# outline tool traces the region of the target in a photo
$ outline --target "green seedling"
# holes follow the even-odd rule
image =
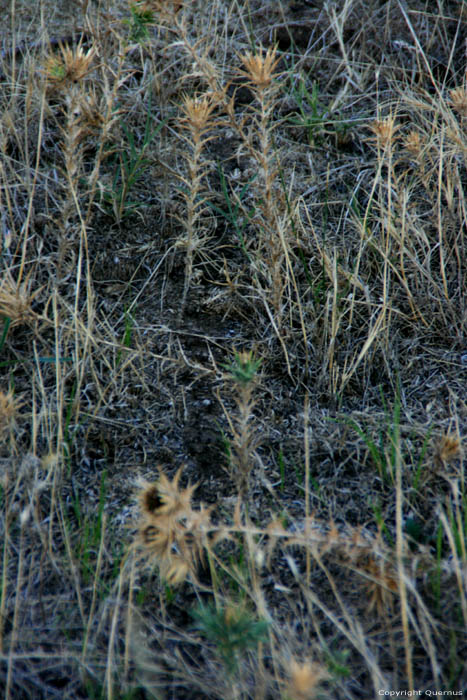
[[[223,365],[231,374],[234,380],[239,384],[245,386],[251,383],[255,377],[261,364],[261,359],[256,360],[251,352],[242,352],[240,353],[235,353],[233,361],[228,365]]]
[[[294,461],[292,461],[292,464],[294,469],[297,482],[302,489],[305,479],[305,468],[303,464],[303,463],[298,464]]]
[[[443,543],[443,527],[441,522],[439,522],[436,534],[436,539],[435,543],[436,551],[436,562],[433,570],[430,575],[430,581],[433,594],[435,601],[435,607],[437,612],[439,613],[441,609],[441,587],[442,567]]]
[[[128,38],[130,42],[142,43],[149,38],[149,27],[154,24],[154,12],[150,9],[139,7],[136,5],[130,5],[130,10],[131,18],[123,21],[129,28],[129,36]]]
[[[255,647],[267,637],[268,623],[263,620],[255,620],[250,612],[241,606],[231,604],[225,608],[215,609],[214,607],[201,605],[191,613],[194,619],[196,628],[200,631],[202,635],[215,644],[219,656],[227,672],[231,677],[238,669],[240,657],[248,650]]]
[[[169,605],[173,603],[175,599],[176,594],[174,588],[166,584],[165,587],[165,596],[167,604]]]
[[[122,347],[127,349],[131,347],[132,335],[133,334],[134,320],[128,310],[125,310],[124,316],[125,324],[124,332],[122,340]],[[117,352],[116,361],[117,367],[121,365],[123,349],[119,349]]]
[[[0,339],[0,354],[2,350],[6,341],[8,335],[8,331],[11,323],[11,318],[3,316],[3,328],[2,333]],[[16,360],[8,360],[0,362],[0,368],[16,366],[19,362]]]
[[[144,586],[142,586],[137,592],[135,597],[135,601],[137,606],[143,606],[147,601],[150,597],[150,593],[148,587]]]
[[[395,477],[397,462],[398,459],[402,459],[401,450],[400,428],[401,412],[401,405],[399,393],[396,392],[392,416],[390,416],[385,404],[384,395],[382,399],[386,415],[386,430],[379,429],[378,441],[366,430],[359,425],[354,419],[345,417],[341,420],[353,428],[365,443],[381,478],[386,483],[395,483]]]
[[[298,111],[293,115],[289,119],[292,124],[302,127],[306,130],[310,146],[314,146],[319,136],[323,132],[326,121],[326,110],[320,103],[318,97],[318,85],[313,81],[311,93],[306,89],[305,80],[301,79],[298,84],[298,87],[293,88],[292,93],[298,107]]]
[[[372,507],[374,517],[379,530],[385,537],[390,546],[394,548],[394,541],[388,528],[384,520],[380,504],[376,502]]]
[[[278,461],[281,483],[280,488],[281,492],[283,492],[285,487],[285,464],[284,455],[282,449],[279,452],[278,457]]]
[[[371,437],[369,433],[364,430],[357,422],[352,419],[346,419],[346,423],[354,429],[365,443],[381,478],[385,482],[389,482],[389,473],[388,475],[386,456],[383,441],[383,436],[380,432],[380,437],[379,444]]]
[[[11,323],[11,319],[8,317],[3,317],[4,322],[3,327],[2,334],[0,340],[0,352],[1,352],[5,343],[8,333],[9,328]]]
[[[422,446],[421,452],[415,468],[413,481],[412,485],[414,490],[417,491],[422,473],[423,461],[427,451],[432,432],[432,428],[430,427],[424,440]]]
[[[64,454],[68,467],[68,474],[71,475],[71,467],[72,445],[73,436],[70,430],[70,426],[73,413],[75,396],[77,387],[76,380],[72,386],[70,398],[66,401],[66,409],[63,433],[64,437]]]
[[[79,538],[76,544],[76,559],[79,563],[83,582],[86,586],[91,582],[95,574],[95,562],[96,554],[98,550],[102,535],[103,517],[106,494],[106,482],[107,472],[104,471],[101,478],[99,501],[95,515],[84,515],[81,508],[81,502],[80,495],[75,493],[73,504],[74,513],[77,520],[79,533]]]
[[[107,700],[109,696],[107,686],[101,683],[97,678],[89,676],[85,678],[83,682],[86,695],[85,697],[89,700]],[[138,700],[142,697],[145,697],[144,691],[138,686],[125,691],[119,689],[115,689],[112,696],[114,700]],[[157,696],[154,695],[150,696],[157,700]]]
[[[294,459],[287,455],[287,460],[292,468],[294,468],[296,480],[300,490],[304,491],[305,471],[305,467],[301,462],[299,467]],[[281,483],[280,484],[280,489],[283,493],[285,486],[286,458],[281,448],[278,457],[278,463]],[[318,481],[310,474],[309,476],[310,486],[312,488],[314,497],[315,497],[322,501],[323,500],[320,494],[321,488]]]
[[[463,649],[463,640],[459,638],[458,632],[452,628],[449,632],[450,641],[449,658],[449,662],[448,666],[449,670],[449,674],[447,684],[447,692],[457,691],[462,683],[462,676],[465,670],[464,654]]]
[[[319,99],[319,88],[317,83],[313,82],[311,92],[307,89],[305,80],[302,76],[297,85],[292,84],[292,94],[297,106],[297,111],[289,117],[289,122],[306,130],[309,144],[312,147],[316,145],[325,133],[332,133],[344,140],[349,127],[342,119],[330,119],[330,110],[321,103]],[[332,127],[332,131],[328,132],[330,127]]]
[[[456,552],[457,555],[462,562],[467,562],[467,553],[466,549],[467,537],[467,492],[462,498],[460,506],[456,506],[456,512],[453,511],[451,503],[448,506],[448,515],[449,523],[453,538]]]
[[[119,225],[123,218],[134,212],[142,203],[129,199],[130,191],[143,176],[152,163],[146,154],[152,141],[167,121],[167,119],[163,120],[153,127],[153,119],[151,105],[151,101],[149,101],[144,132],[141,144],[137,144],[134,135],[126,125],[122,123],[122,128],[125,139],[124,145],[113,156],[116,164],[111,188],[104,192],[104,202],[113,213],[116,221]]]
[[[304,252],[300,246],[298,233],[297,232],[287,189],[283,170],[278,159],[278,172],[283,196],[286,203],[289,216],[290,226],[297,242],[296,252],[298,256],[306,279],[309,287],[312,292],[316,306],[322,306],[326,299],[326,293],[329,286],[326,274],[324,256],[322,260],[320,275],[316,278],[310,273],[309,263],[306,258]],[[328,201],[328,187],[326,186],[325,200],[322,209],[322,241],[323,249],[326,249],[326,236],[328,225],[329,210]]]
[[[254,215],[255,207],[251,208],[245,215],[240,212],[243,212],[242,202],[250,186],[257,176],[256,174],[246,183],[243,186],[239,193],[234,195],[229,190],[224,170],[218,161],[217,168],[221,186],[221,191],[225,204],[225,208],[220,207],[210,201],[205,202],[214,212],[223,217],[228,224],[232,227],[239,241],[241,250],[251,262],[251,259],[246,246],[243,234],[245,228]]]
[[[340,650],[336,649],[330,650],[325,643],[323,645],[326,651],[325,656],[326,663],[329,671],[334,677],[348,678],[351,674],[351,669],[348,662],[348,658],[350,655],[350,650],[346,649]]]
[[[409,538],[409,544],[411,551],[415,551],[419,544],[426,544],[428,537],[424,529],[423,524],[421,520],[415,517],[408,517],[404,524],[404,532]]]
[[[350,200],[350,209],[359,227],[360,231],[362,231],[366,240],[370,243],[373,234],[367,220],[372,216],[372,209],[374,201],[373,194],[371,194],[364,213],[355,193],[352,193]]]

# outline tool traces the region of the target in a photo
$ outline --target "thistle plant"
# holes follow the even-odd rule
[[[272,135],[272,114],[279,85],[278,79],[277,65],[280,59],[276,56],[277,47],[261,50],[255,54],[248,52],[240,58],[244,68],[239,72],[246,80],[255,97],[252,137],[247,137],[247,148],[258,165],[258,176],[254,183],[258,197],[259,227],[260,233],[258,249],[258,261],[264,261],[265,265],[261,270],[268,280],[269,291],[265,294],[272,304],[277,325],[280,326],[282,311],[282,295],[286,285],[282,271],[285,254],[284,225],[278,206],[278,197],[281,191],[278,185],[278,155],[274,147]],[[233,107],[230,114],[233,122]],[[243,130],[240,135],[245,139]]]
[[[221,535],[211,535],[214,529],[211,520],[211,509],[202,506],[194,511],[191,500],[197,485],[188,486],[185,490],[178,487],[182,469],[179,469],[171,482],[161,471],[159,479],[155,483],[141,482],[138,498],[140,509],[140,517],[138,529],[138,537],[135,544],[141,559],[150,565],[157,564],[162,578],[171,585],[177,585],[185,581],[188,577],[195,581],[197,568],[204,561],[205,555]]]
[[[326,668],[322,665],[309,659],[299,663],[296,659],[291,659],[290,665],[288,671],[289,680],[286,686],[286,693],[283,700],[312,700],[315,698],[322,697],[319,686],[323,681],[329,679],[330,675]]]
[[[261,620],[255,620],[250,612],[243,606],[231,603],[224,608],[218,609],[202,605],[192,612],[196,628],[209,640],[215,643],[220,658],[227,672],[230,677],[238,671],[239,661],[248,649],[253,649],[267,637],[268,622]]]
[[[387,211],[392,213],[394,204],[393,199],[393,181],[395,177],[394,166],[394,152],[397,139],[396,135],[400,127],[396,124],[396,119],[392,114],[385,118],[375,120],[370,128],[374,135],[370,140],[374,141],[376,145],[380,167],[386,166]],[[390,297],[392,278],[390,264],[394,239],[393,226],[388,216],[388,221],[384,223],[381,248],[381,252],[384,258],[382,281],[383,288],[382,311],[381,323],[384,325],[390,306]],[[386,334],[386,343],[389,344],[389,330]]]
[[[46,60],[45,65],[46,84],[49,91],[61,96],[64,121],[62,129],[62,150],[64,163],[63,200],[61,207],[59,249],[57,272],[58,279],[63,279],[65,262],[80,229],[80,218],[77,210],[79,182],[83,166],[83,142],[87,133],[86,120],[86,100],[84,95],[83,80],[93,70],[92,66],[96,53],[94,47],[85,52],[80,41],[77,47],[60,46],[60,55],[51,54]],[[73,268],[71,263],[68,267]]]
[[[213,117],[213,113],[219,103],[220,96],[212,91],[198,97],[185,96],[182,107],[182,115],[179,119],[179,123],[186,134],[183,138],[187,147],[185,158],[187,165],[187,172],[185,176],[179,176],[183,187],[182,192],[185,203],[185,216],[181,221],[185,230],[185,235],[178,241],[177,246],[185,249],[185,274],[184,285],[180,307],[179,318],[183,315],[186,304],[188,292],[192,281],[195,258],[208,243],[209,237],[203,223],[203,217],[206,211],[206,196],[203,191],[203,183],[210,169],[210,164],[205,162],[203,158],[203,151],[210,138],[209,133],[216,123]]]
[[[16,425],[16,420],[18,413],[18,411],[22,404],[21,400],[15,396],[13,391],[10,388],[7,393],[0,389],[0,442],[6,440],[9,435],[13,436],[13,431]],[[14,444],[12,440],[10,444]]]
[[[16,280],[8,267],[7,269],[2,272],[3,277],[0,283],[0,319],[2,317],[8,321],[8,327],[12,327],[24,325],[32,325],[43,318],[38,315],[33,309],[33,305],[36,298],[42,291],[42,287],[34,289],[35,280],[31,271],[22,281],[20,274]]]
[[[233,479],[236,483],[239,494],[243,496],[247,493],[249,477],[255,461],[255,450],[258,445],[258,440],[252,425],[255,402],[253,395],[256,387],[256,378],[261,361],[254,358],[253,352],[237,352],[231,364],[226,366],[235,387],[235,400],[237,407],[237,413],[234,417],[226,413],[233,439],[229,446],[230,468]]]
[[[141,43],[145,41],[149,38],[149,27],[154,24],[154,12],[152,8],[148,3],[140,2],[135,2],[129,6],[131,17],[131,19],[125,21],[129,28],[129,40],[132,42],[136,42]]]

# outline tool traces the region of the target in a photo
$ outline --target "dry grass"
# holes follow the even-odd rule
[[[8,700],[27,698],[305,700],[329,697],[345,700],[418,691],[459,696],[467,685],[467,488],[464,461],[466,423],[466,207],[467,96],[465,3],[440,0],[435,4],[353,0],[337,3],[236,0],[31,2],[11,0],[1,36],[0,89],[0,496],[3,539],[0,598],[0,684]]]

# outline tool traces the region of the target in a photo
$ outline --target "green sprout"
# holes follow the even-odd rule
[[[148,39],[149,35],[148,27],[154,23],[154,14],[152,10],[141,7],[137,4],[130,6],[131,20],[125,20],[125,23],[130,27],[129,40],[131,41],[140,43]]]
[[[249,384],[254,378],[261,364],[261,360],[256,360],[253,355],[253,351],[242,351],[244,352],[235,353],[233,361],[228,365],[223,365],[230,372],[235,381],[240,384],[245,385]]]
[[[231,675],[237,670],[239,657],[246,651],[255,647],[260,642],[264,641],[267,633],[268,623],[263,620],[254,620],[249,612],[243,607],[230,604],[223,609],[215,609],[211,606],[201,605],[190,613],[195,621],[195,626],[207,639],[215,644],[220,657],[227,671]]]

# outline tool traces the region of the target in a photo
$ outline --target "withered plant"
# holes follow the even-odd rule
[[[257,266],[258,280],[264,279],[266,283],[259,281],[260,288],[265,296],[265,302],[272,305],[274,321],[280,329],[284,312],[284,292],[288,284],[290,268],[287,264],[290,253],[289,228],[289,215],[285,201],[285,196],[280,181],[281,153],[275,146],[273,131],[274,126],[272,116],[280,86],[280,75],[277,69],[280,58],[277,54],[277,47],[264,50],[261,46],[256,53],[248,52],[240,57],[243,65],[240,75],[244,78],[256,98],[252,108],[253,128],[248,131],[241,131],[250,155],[256,163],[257,175],[253,184],[257,198],[257,210],[254,220],[258,233],[258,239],[255,252],[255,261]],[[231,121],[235,118],[231,113]]]
[[[229,413],[223,403],[224,410],[232,436],[228,444],[228,466],[232,479],[235,483],[240,498],[248,498],[249,477],[257,462],[257,456],[255,451],[259,444],[259,438],[254,423],[255,418],[254,413],[255,402],[254,394],[258,387],[258,371],[261,361],[256,359],[251,351],[245,352],[235,353],[233,361],[225,367],[229,372],[229,379],[233,384],[234,397],[236,406],[235,412]]]
[[[201,256],[208,245],[210,237],[207,224],[206,189],[206,178],[211,168],[211,164],[203,158],[204,151],[216,122],[213,114],[219,103],[219,95],[209,92],[195,97],[185,96],[182,108],[182,115],[178,120],[181,127],[186,134],[183,138],[186,148],[184,153],[187,169],[187,176],[180,176],[182,187],[182,194],[185,201],[186,215],[181,221],[184,228],[184,234],[177,242],[177,246],[185,250],[185,271],[183,291],[179,311],[179,319],[183,315],[190,286],[192,282],[194,265],[197,256]]]

